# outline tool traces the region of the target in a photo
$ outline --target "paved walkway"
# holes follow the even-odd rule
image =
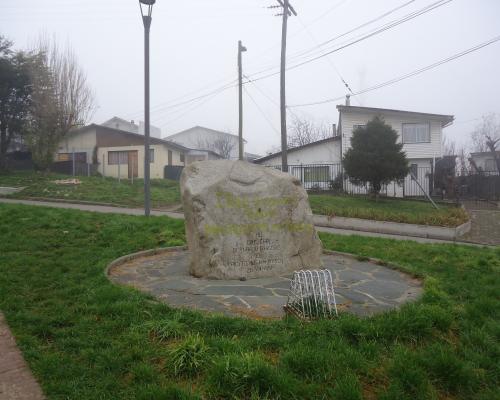
[[[108,206],[68,203],[44,201],[25,200],[0,198],[0,203],[15,204],[21,204],[35,206],[42,206],[67,209],[76,209],[84,211],[133,215],[144,215],[143,209],[131,208],[125,208]],[[359,231],[324,227],[316,227],[317,231],[328,233],[344,235],[355,235],[373,237],[387,238],[397,240],[408,240],[423,243],[460,243],[457,242],[443,240],[422,238],[410,236],[376,233]],[[153,210],[150,215],[161,216],[167,216],[178,219],[184,219],[183,213]],[[459,244],[469,244],[467,243],[461,243]]]
[[[195,278],[189,274],[189,251],[172,249],[153,255],[141,256],[110,268],[108,275],[114,283],[132,286],[155,296],[160,300],[174,307],[186,307],[195,309],[221,313],[232,316],[245,316],[255,318],[281,318],[284,314],[283,307],[286,303],[290,288],[291,276],[281,276],[244,280],[214,280]],[[336,294],[336,299],[340,309],[361,316],[367,316],[397,308],[406,302],[416,300],[422,292],[421,282],[401,272],[367,261],[358,261],[355,257],[338,254],[324,254],[322,258],[323,266],[332,272]]]
[[[4,316],[0,312],[0,400],[42,400],[44,397],[41,389],[24,360],[6,323]]]

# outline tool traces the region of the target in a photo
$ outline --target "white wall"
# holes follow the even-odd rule
[[[155,126],[151,125],[150,126],[150,136],[153,137],[160,139],[161,139],[162,134],[161,133],[161,129]],[[139,127],[138,132],[139,134],[144,135],[145,133],[145,123],[142,121],[139,122]]]
[[[92,163],[92,159],[96,145],[96,130],[89,130],[87,131],[70,134],[60,142],[58,148],[57,153],[73,153],[71,152],[80,153],[87,153],[87,163]]]
[[[483,170],[484,171],[493,172],[497,172],[497,170],[495,162],[492,154],[471,154],[472,159],[475,161],[477,167]],[[487,166],[487,160],[490,160]]]
[[[128,132],[135,133],[139,133],[139,127],[134,123],[127,121],[115,118],[112,118],[112,119],[101,124],[103,126],[108,127],[114,129],[122,130]]]
[[[138,151],[138,178],[144,178],[144,146],[140,145],[136,146],[104,147],[99,148],[97,153],[99,166],[98,171],[105,176],[118,178],[119,174],[122,179],[128,179],[128,164],[114,165],[109,165],[108,160],[108,151]],[[168,150],[172,151],[172,165],[177,166],[181,166],[185,164],[180,161],[180,151],[168,148],[164,145],[159,144],[157,145],[151,145],[150,148],[154,150],[154,162],[150,164],[150,175],[152,179],[162,179],[164,176],[164,168],[168,163]]]
[[[192,149],[209,150],[217,152],[217,150],[212,148],[208,148],[205,145],[205,141],[211,143],[221,137],[228,137],[233,145],[230,155],[230,159],[239,159],[239,140],[237,136],[225,133],[221,133],[200,127],[195,127],[185,131],[168,137],[165,139],[179,144]]]
[[[430,135],[431,141],[428,143],[404,144],[403,149],[406,153],[408,159],[418,159],[422,158],[427,159],[438,158],[442,157],[442,125],[440,121],[423,117],[395,115],[389,114],[383,114],[372,112],[348,112],[342,111],[341,115],[342,155],[351,147],[351,139],[354,125],[364,125],[375,116],[381,115],[387,124],[391,125],[393,129],[397,131],[399,136],[399,142],[402,142],[402,127],[403,123],[430,123]]]
[[[288,153],[288,165],[313,164],[338,164],[341,162],[340,155],[340,140],[336,140],[316,145],[311,145],[301,149],[292,151]],[[276,166],[281,165],[281,155],[278,155],[259,164]]]

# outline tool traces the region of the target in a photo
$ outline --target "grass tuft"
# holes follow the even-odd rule
[[[209,350],[208,346],[205,343],[204,338],[198,335],[190,335],[182,342],[170,351],[170,356],[174,374],[177,376],[181,375],[188,376],[194,376],[200,373],[203,367],[208,364]]]

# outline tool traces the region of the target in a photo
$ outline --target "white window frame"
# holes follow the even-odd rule
[[[431,143],[431,125],[428,121],[427,123],[403,123],[402,126],[402,143],[407,144]],[[418,126],[426,126],[427,128],[428,137],[423,140],[422,139],[418,137],[418,131],[415,131],[414,134],[415,135],[414,140],[409,140],[405,136],[405,127],[409,127],[407,126],[414,126],[416,130],[417,125]]]

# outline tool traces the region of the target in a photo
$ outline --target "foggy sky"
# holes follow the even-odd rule
[[[164,137],[196,125],[237,133],[238,119],[236,86],[199,101],[172,108],[166,107],[213,91],[237,79],[237,42],[241,39],[249,51],[243,55],[244,74],[251,77],[257,72],[279,65],[281,21],[267,6],[277,4],[275,0],[158,0],[153,12],[151,35],[151,84],[152,124],[162,127]],[[137,0],[0,0],[0,34],[14,41],[16,48],[26,48],[42,32],[56,35],[60,43],[71,43],[95,91],[98,107],[92,121],[100,123],[114,116],[137,120],[143,119],[143,29]],[[343,96],[347,93],[339,73],[355,92],[433,63],[499,35],[500,0],[455,0],[448,4],[364,41],[287,73],[287,104],[294,105]],[[461,143],[466,140],[481,116],[489,112],[500,112],[500,41],[476,52],[404,81],[354,98],[351,104],[367,106],[456,115],[456,124],[444,130],[447,136]],[[292,56],[347,31],[409,1],[406,0],[291,0],[300,16],[290,18],[288,55]],[[279,145],[279,75],[246,85],[249,94],[244,93],[244,135],[248,143],[246,151],[264,155],[267,149]],[[337,123],[338,115],[335,106],[343,101],[291,110],[297,115],[324,124]],[[395,13],[332,43],[340,45],[361,34],[430,4],[436,0],[417,0]],[[260,106],[259,110],[249,96]]]

